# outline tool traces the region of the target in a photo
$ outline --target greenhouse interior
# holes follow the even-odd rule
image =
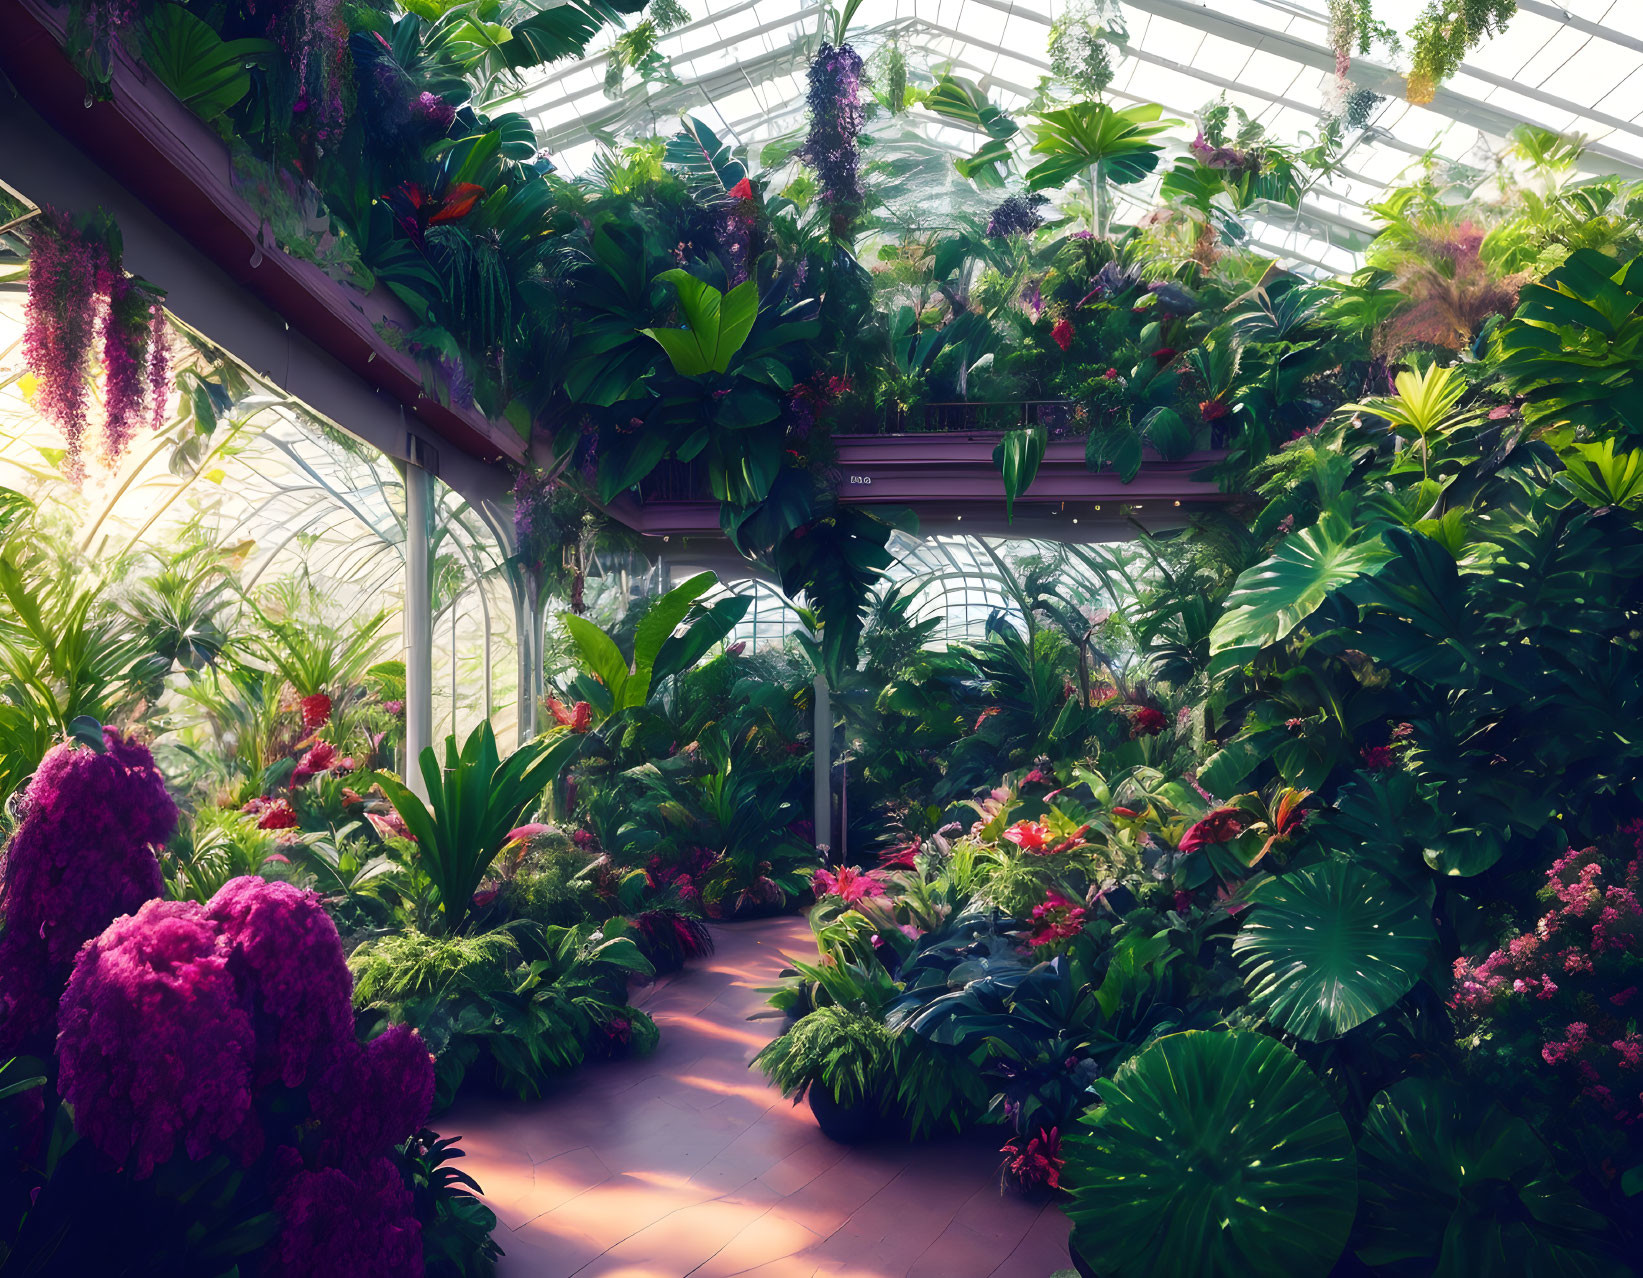
[[[1637,0],[645,0],[641,0],[0,0],[0,1278],[1606,1278],[1643,1273],[1643,9]]]

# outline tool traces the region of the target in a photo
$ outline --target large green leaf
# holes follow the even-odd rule
[[[143,60],[159,80],[188,108],[207,121],[214,120],[238,103],[250,89],[249,67],[270,62],[275,48],[269,39],[245,38],[224,42],[211,26],[178,4],[163,4],[155,8],[144,22],[142,33]]]
[[[1041,114],[1032,153],[1046,157],[1028,171],[1027,180],[1030,190],[1057,189],[1088,169],[1098,166],[1104,178],[1120,186],[1139,182],[1156,168],[1163,148],[1150,139],[1181,121],[1161,119],[1162,108],[1154,104],[1139,104],[1119,111],[1100,102],[1084,102]]]
[[[1047,431],[1043,425],[1007,431],[993,453],[994,461],[1000,468],[1004,484],[1007,519],[1013,519],[1013,505],[1028,489],[1036,476],[1047,446]]]
[[[1604,1254],[1604,1220],[1557,1176],[1549,1152],[1527,1123],[1506,1113],[1487,1095],[1452,1082],[1410,1078],[1377,1095],[1365,1121],[1359,1147],[1361,1213],[1354,1240],[1359,1257],[1375,1269],[1412,1262],[1417,1268],[1387,1270],[1451,1278],[1612,1278],[1629,1271]]]
[[[1104,1278],[1162,1278],[1163,1274],[1214,1278],[1319,1278],[1328,1273],[1345,1245],[1356,1207],[1355,1158],[1347,1126],[1315,1076],[1293,1052],[1264,1034],[1189,1032],[1163,1037],[1124,1064],[1110,1081],[1097,1084],[1104,1102],[1066,1143],[1065,1183],[1071,1188],[1070,1216],[1078,1249]]]
[[[1274,556],[1244,572],[1238,579],[1211,634],[1212,669],[1226,669],[1240,664],[1262,648],[1285,637],[1321,605],[1330,594],[1364,575],[1377,572],[1391,556],[1380,537],[1361,540],[1344,517],[1329,511],[1311,528],[1289,536]]]
[[[698,377],[710,373],[724,373],[749,336],[758,314],[758,285],[752,278],[723,293],[680,268],[663,272],[658,278],[675,285],[684,325],[681,329],[643,328],[639,330],[662,346],[676,372],[686,376]]]
[[[721,197],[749,176],[746,165],[736,158],[730,145],[722,142],[706,124],[692,116],[682,116],[682,128],[666,144],[664,158],[668,166],[678,171],[691,188]]]
[[[566,613],[561,616],[562,624],[580,652],[585,666],[600,679],[611,692],[615,707],[622,705],[630,670],[627,661],[614,639],[590,620],[572,613]]]
[[[1267,881],[1258,891],[1233,946],[1252,998],[1276,1025],[1309,1042],[1332,1039],[1392,1006],[1415,984],[1432,951],[1437,936],[1422,902],[1372,871],[1347,860],[1333,860]]]
[[[618,700],[618,706],[641,705],[648,698],[654,666],[658,655],[698,598],[717,583],[716,575],[702,571],[654,600],[635,630],[633,674],[624,693]]]

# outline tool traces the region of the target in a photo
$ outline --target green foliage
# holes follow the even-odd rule
[[[1328,1274],[1348,1239],[1356,1201],[1354,1158],[1349,1130],[1320,1084],[1300,1059],[1271,1038],[1238,1032],[1192,1032],[1164,1037],[1123,1065],[1111,1080],[1100,1085],[1103,1103],[1068,1142],[1080,1159],[1069,1208],[1076,1246],[1101,1274],[1114,1278],[1163,1272],[1291,1278]]]
[[[1162,118],[1162,108],[1147,103],[1119,110],[1098,102],[1085,102],[1041,114],[1032,153],[1045,156],[1026,173],[1030,190],[1056,189],[1093,167],[1106,179],[1122,186],[1139,182],[1156,168],[1163,148],[1150,139],[1181,121]]]
[[[1417,982],[1431,955],[1437,937],[1422,903],[1367,869],[1345,860],[1335,860],[1269,880],[1250,893],[1252,906],[1231,948],[1243,965],[1251,997],[1271,1021],[1298,1038],[1313,1041],[1335,1038],[1394,1005]]]
[[[425,803],[395,776],[379,772],[374,777],[416,839],[416,867],[432,884],[440,926],[446,934],[460,933],[468,917],[473,896],[487,870],[501,850],[505,837],[581,746],[575,733],[527,743],[502,760],[489,721],[484,721],[470,735],[459,751],[455,737],[446,738],[443,768],[432,747],[425,748],[418,763],[429,800]]]
[[[640,330],[663,347],[675,371],[685,376],[698,377],[711,373],[725,373],[750,334],[758,312],[758,285],[749,279],[725,294],[682,270],[672,270],[659,276],[675,286],[684,323],[681,329],[644,328]]]
[[[1369,1112],[1358,1147],[1362,1210],[1353,1241],[1361,1260],[1376,1268],[1417,1261],[1425,1272],[1446,1277],[1504,1278],[1508,1275],[1619,1275],[1625,1269],[1608,1255],[1603,1222],[1556,1173],[1546,1148],[1526,1122],[1512,1116],[1486,1096],[1445,1081],[1408,1079],[1379,1094]]]
[[[783,1094],[801,1100],[808,1090],[818,1086],[847,1108],[880,1099],[894,1081],[891,1069],[893,1053],[891,1036],[882,1023],[875,1018],[831,1004],[810,1013],[760,1051],[753,1062]]]
[[[184,105],[208,122],[219,119],[244,98],[251,88],[251,69],[264,67],[275,52],[271,40],[251,38],[223,41],[209,25],[180,5],[167,3],[156,6],[142,23],[142,52],[145,63]]]

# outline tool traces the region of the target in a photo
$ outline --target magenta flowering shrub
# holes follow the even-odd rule
[[[284,1226],[270,1249],[265,1273],[283,1278],[327,1278],[345,1274],[355,1278],[400,1278],[423,1273],[421,1226],[412,1212],[412,1195],[392,1160],[379,1156],[352,1173],[331,1166],[308,1170],[296,1150],[287,1146],[276,1152],[274,1179],[276,1206]]]
[[[351,1167],[385,1154],[423,1126],[432,1106],[435,1078],[432,1058],[417,1032],[403,1025],[393,1025],[367,1045],[349,1041],[336,1052],[310,1090],[311,1106],[324,1134],[320,1149],[321,1159],[338,1166]]]
[[[1615,856],[1594,847],[1567,852],[1550,867],[1540,897],[1548,909],[1531,930],[1519,934],[1481,960],[1461,958],[1454,965],[1455,986],[1449,1002],[1463,1028],[1513,1055],[1587,1113],[1628,1130],[1643,1120],[1643,1041],[1639,1021],[1643,970],[1643,820],[1620,831],[1621,851]]]
[[[228,882],[213,898],[207,914],[234,942],[235,956],[257,1030],[256,1084],[260,1087],[277,1080],[292,1088],[303,1083],[318,1057],[335,1055],[339,1042],[353,1048],[352,982],[337,931],[317,895],[287,883],[243,876]]]
[[[0,862],[0,1050],[0,1058],[33,1044],[40,1054],[48,1054],[55,1008],[79,949],[118,917],[161,895],[162,875],[153,848],[171,837],[178,813],[147,748],[107,727],[103,753],[69,742],[49,750],[22,797],[23,818]]]
[[[262,1133],[252,1114],[252,1067],[257,1048],[250,1015],[230,966],[231,942],[198,903],[152,900],[134,914],[116,920],[80,954],[62,1001],[58,1047],[61,1095],[74,1107],[76,1129],[111,1160],[143,1179],[181,1148],[195,1160],[225,1148],[247,1162],[260,1151]]]

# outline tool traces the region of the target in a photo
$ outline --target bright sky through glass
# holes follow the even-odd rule
[[[1358,59],[1352,70],[1353,83],[1385,95],[1362,132],[1350,137],[1340,172],[1309,193],[1300,212],[1276,209],[1254,228],[1257,241],[1274,254],[1319,270],[1350,270],[1372,226],[1366,207],[1428,151],[1486,173],[1506,134],[1519,121],[1588,138],[1587,170],[1643,177],[1643,0],[1523,0],[1507,31],[1476,50],[1428,107],[1407,105],[1397,60]],[[671,133],[682,110],[699,116],[724,138],[754,148],[802,129],[805,117],[804,67],[822,32],[823,6],[805,0],[683,0],[692,21],[661,39],[678,84],[636,84],[631,72],[618,99],[604,93],[608,38],[583,61],[554,68],[532,80],[521,102],[562,171],[585,173],[603,137],[624,141],[656,131]],[[1187,123],[1174,132],[1177,146],[1192,138],[1194,113],[1219,96],[1251,113],[1278,140],[1296,142],[1313,132],[1335,73],[1323,0],[1122,0],[1131,39],[1108,96],[1117,104],[1156,102]],[[863,0],[848,37],[865,58],[897,41],[913,74],[947,67],[979,84],[1004,109],[1022,108],[1047,73],[1050,23],[1062,8],[1052,0]],[[977,139],[917,108],[912,118],[929,140],[958,152],[973,151]],[[1376,14],[1407,31],[1423,0],[1378,0]],[[1151,202],[1150,184],[1125,193],[1142,208]]]

